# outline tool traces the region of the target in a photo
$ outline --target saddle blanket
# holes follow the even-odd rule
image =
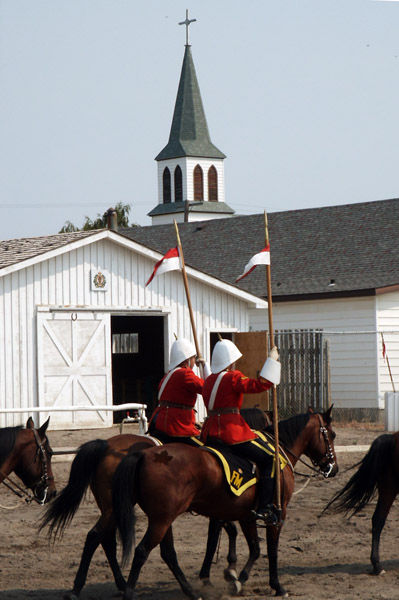
[[[239,496],[243,494],[247,489],[256,484],[257,480],[257,474],[256,465],[248,459],[238,456],[230,450],[229,446],[221,442],[219,446],[203,446],[202,449],[213,453],[218,459],[221,465],[228,488],[234,495]],[[274,456],[275,449],[272,443],[266,438],[262,432],[255,432],[267,445],[271,455]],[[280,465],[282,470],[286,466],[288,462],[284,456],[280,453]]]

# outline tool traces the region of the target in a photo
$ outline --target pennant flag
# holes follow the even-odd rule
[[[268,244],[262,251],[254,255],[247,264],[244,269],[244,272],[234,281],[237,282],[252,272],[257,265],[263,264],[265,265],[270,264],[270,244]]]
[[[385,342],[383,336],[382,339],[382,355],[385,362],[386,356],[386,347]]]
[[[176,270],[181,268],[179,253],[177,247],[168,250],[161,260],[157,262],[151,275],[146,284],[146,286],[152,281],[155,275],[159,275],[168,271]]]

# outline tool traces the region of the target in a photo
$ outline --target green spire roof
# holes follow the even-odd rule
[[[225,158],[224,154],[211,142],[194,65],[189,44],[186,46],[171,129],[168,143],[162,151],[156,156],[155,160],[165,160],[185,156],[191,156],[207,158]]]

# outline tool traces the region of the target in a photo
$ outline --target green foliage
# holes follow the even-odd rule
[[[62,233],[91,230],[107,228],[107,210],[103,215],[97,214],[97,217],[93,220],[87,215],[81,228],[74,226],[70,221],[66,221],[59,233]],[[131,208],[132,207],[128,204],[123,205],[120,201],[114,206],[117,214],[117,223],[118,227],[129,227],[129,215]],[[138,226],[135,224],[131,224],[130,226]]]

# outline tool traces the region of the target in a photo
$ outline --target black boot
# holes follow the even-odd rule
[[[277,525],[279,523],[280,519],[279,511],[273,503],[274,489],[274,478],[266,476],[261,476],[257,484],[258,488],[258,505],[257,509],[252,511],[253,515],[258,519],[262,520],[267,524]]]

